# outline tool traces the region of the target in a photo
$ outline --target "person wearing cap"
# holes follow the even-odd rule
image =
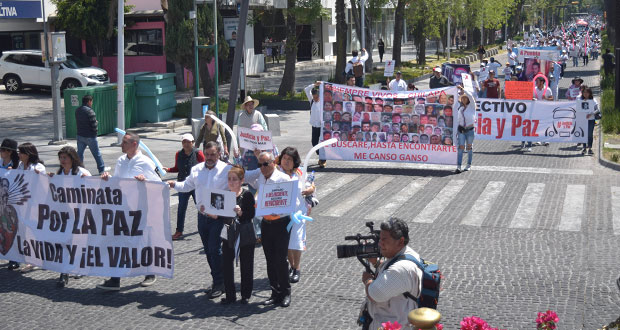
[[[535,82],[536,86],[533,93],[533,99],[535,100],[542,101],[546,100],[547,101],[553,101],[553,95],[552,91],[549,87],[545,87],[545,82],[544,78],[540,77],[537,77]]]
[[[205,113],[204,123],[200,129],[198,137],[195,142],[194,145],[195,148],[200,148],[201,143],[207,144],[205,143],[212,141],[218,142],[221,146],[223,150],[224,156],[228,156],[229,154],[227,146],[227,140],[225,130],[222,125],[216,122],[211,116],[216,116],[215,112],[210,110]]]
[[[495,72],[493,71],[489,71],[488,79],[485,80],[482,84],[482,91],[486,92],[486,98],[498,98],[501,94],[501,88],[499,80],[495,78]]]
[[[161,182],[161,178],[156,171],[156,167],[153,161],[147,156],[143,155],[139,149],[140,138],[137,134],[128,132],[124,136],[121,143],[121,149],[124,154],[118,158],[114,171],[114,178],[122,178],[135,179],[139,181],[152,181]],[[110,291],[120,291],[120,277],[113,277],[96,287],[100,289]],[[141,286],[146,287],[153,285],[156,281],[155,275],[146,275],[144,280],[141,282]],[[101,179],[107,180],[112,177],[108,171],[101,174]],[[164,230],[162,228],[156,230]]]
[[[77,151],[81,162],[84,162],[84,152],[87,146],[89,148],[96,162],[99,173],[102,173],[110,168],[105,167],[104,162],[99,147],[97,139],[98,129],[98,123],[95,112],[92,108],[93,102],[93,97],[90,95],[85,95],[82,99],[82,106],[81,106],[75,110],[75,115],[77,132],[76,136],[77,140]]]
[[[389,90],[396,91],[406,91],[407,89],[407,83],[402,79],[402,75],[401,71],[397,71],[395,77],[395,79],[389,82],[388,87],[389,85]]]
[[[0,169],[16,169],[19,164],[19,156],[17,150],[18,144],[15,140],[7,138],[3,140],[0,146]],[[7,265],[8,270],[14,270],[20,268],[20,263],[13,261],[9,261],[8,266]],[[0,211],[0,213],[4,213],[4,207]],[[1,198],[0,202],[4,202]]]
[[[442,73],[441,67],[435,67],[433,70],[433,74],[430,79],[429,84],[429,88],[431,89],[447,87],[451,85],[451,84],[447,78]]]
[[[240,127],[248,128],[252,129],[252,125],[256,124],[260,125],[264,132],[268,130],[267,125],[263,116],[261,112],[255,109],[258,105],[260,101],[252,99],[248,94],[245,99],[244,103],[242,103],[241,108],[244,111],[241,111],[238,117],[237,124]],[[242,149],[241,156],[249,162],[244,162],[244,166],[245,170],[252,170],[258,168],[258,162],[254,154],[253,150],[246,150]]]
[[[167,181],[169,186],[180,192],[190,192],[195,190],[196,196],[198,202],[210,201],[208,195],[210,189],[228,190],[228,175],[231,165],[225,163],[220,160],[221,148],[219,144],[213,141],[209,141],[204,147],[204,155],[205,161],[192,167],[189,174],[184,181]],[[212,282],[211,288],[205,291],[209,299],[211,299],[221,296],[224,290],[224,285],[222,257],[222,240],[220,236],[224,223],[219,216],[203,213],[199,208],[197,223],[199,233],[211,272]]]
[[[171,168],[164,168],[167,172],[174,173],[178,173],[177,181],[184,181],[190,173],[192,167],[205,161],[204,153],[195,147],[194,146],[194,138],[190,133],[182,135],[182,149],[178,151],[175,156],[175,166]],[[182,238],[184,229],[185,216],[190,196],[193,198],[195,205],[196,203],[195,189],[188,192],[179,192],[178,195],[177,221],[176,230],[172,237],[173,240],[178,240]]]
[[[565,95],[568,100],[574,100],[578,99],[581,95],[581,87],[583,83],[583,79],[579,77],[576,77],[571,80],[572,84],[567,90]]]
[[[511,79],[512,73],[512,68],[509,62],[506,62],[505,66],[503,70],[504,78],[505,81],[509,81]]]
[[[321,114],[321,110],[320,97],[318,92],[318,88],[321,84],[318,81],[313,84],[308,85],[304,90],[309,101],[311,105],[310,116],[310,124],[312,128],[312,133],[311,142],[313,147],[317,145],[320,140],[322,121]],[[320,154],[318,149],[315,153],[319,156],[318,167],[324,168],[326,164],[326,160],[321,158]]]

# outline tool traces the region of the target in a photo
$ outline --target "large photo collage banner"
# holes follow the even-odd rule
[[[324,159],[337,160],[357,160],[407,162],[445,164],[456,164],[455,134],[456,130],[457,89],[453,87],[441,89],[399,92],[367,89],[328,83],[321,83],[320,94],[322,109],[322,121],[321,141],[337,138],[338,142],[326,147],[320,151]]]

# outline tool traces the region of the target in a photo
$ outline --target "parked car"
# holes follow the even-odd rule
[[[41,88],[51,88],[51,69],[45,65],[42,59],[42,52],[39,50],[19,50],[17,51],[4,51],[0,59],[0,77],[8,93],[19,93],[24,87]],[[109,77],[105,70],[88,65],[75,56],[68,54],[66,62],[61,63],[59,73],[60,89],[64,89],[109,83]]]

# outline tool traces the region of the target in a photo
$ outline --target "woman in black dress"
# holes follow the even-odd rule
[[[237,255],[239,257],[241,277],[241,304],[247,304],[252,293],[253,287],[253,265],[255,244],[256,240],[255,236],[248,240],[247,237],[240,237],[239,231],[228,230],[227,239],[223,240],[222,248],[223,252],[223,272],[225,292],[226,296],[221,301],[222,304],[229,304],[236,301],[236,293],[234,281],[234,261]],[[223,221],[231,227],[234,221],[238,229],[245,225],[253,229],[253,225],[252,220],[255,215],[255,200],[253,194],[247,189],[241,186],[244,180],[245,172],[242,167],[236,165],[231,168],[228,173],[228,186],[229,190],[236,193],[236,197],[235,213],[238,215],[234,218],[223,218]],[[242,235],[246,235],[247,231],[242,231]],[[239,240],[238,248],[236,241]],[[248,244],[243,244],[248,241]]]

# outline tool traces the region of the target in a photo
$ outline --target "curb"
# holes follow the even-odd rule
[[[613,162],[612,162],[608,160],[603,157],[603,141],[602,143],[603,138],[601,125],[600,124],[598,128],[599,138],[599,143],[598,150],[599,154],[598,156],[599,164],[603,166],[611,169],[616,171],[620,171],[620,164]]]

